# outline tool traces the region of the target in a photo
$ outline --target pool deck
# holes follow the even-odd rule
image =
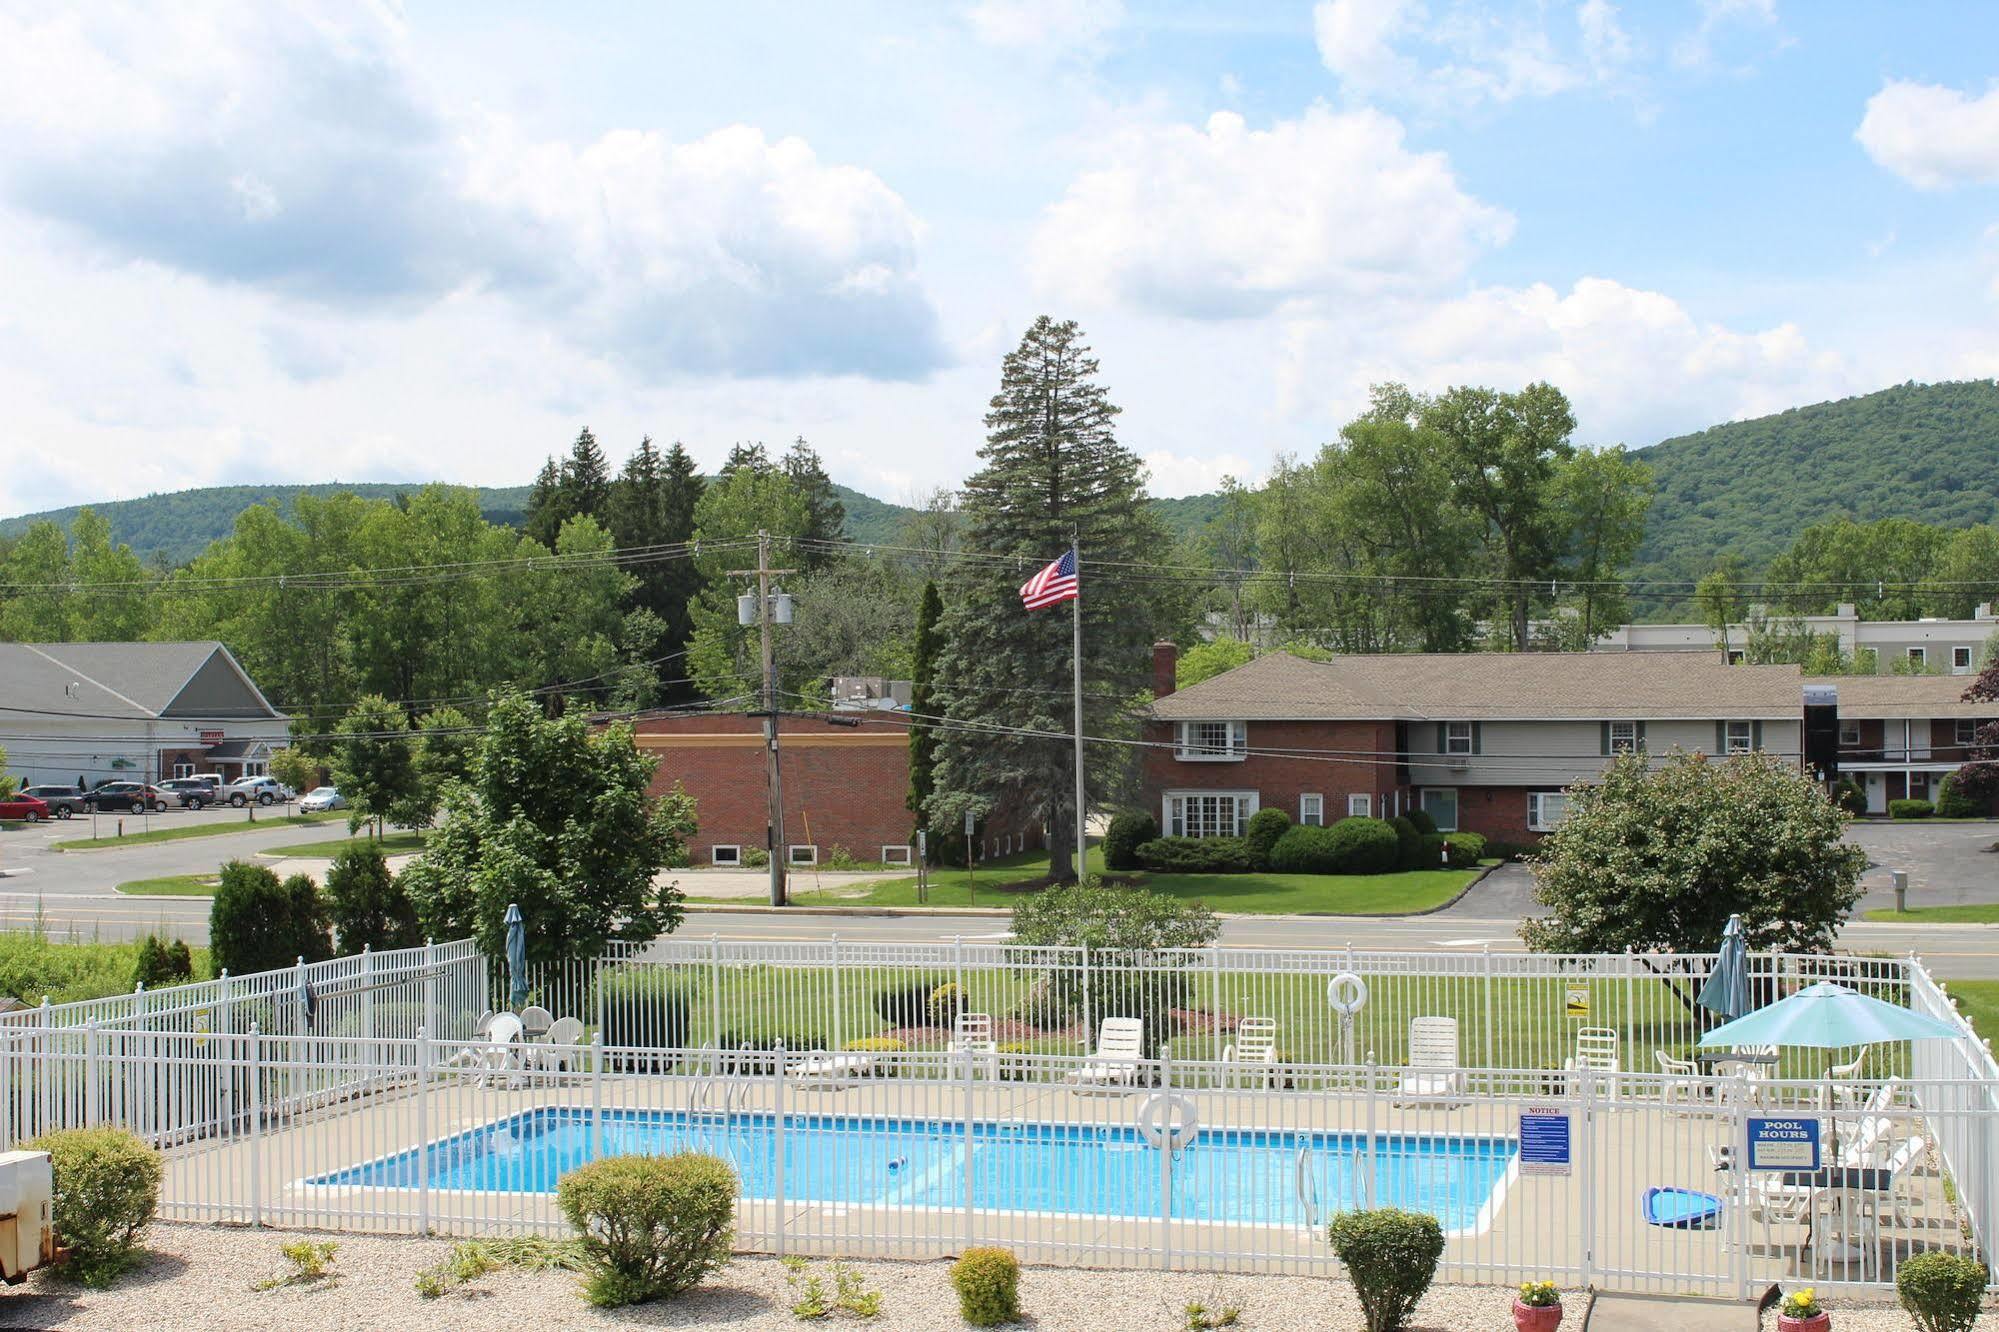
[[[550,1194],[316,1184],[308,1181],[545,1106],[627,1110],[849,1115],[947,1121],[1021,1122],[1130,1128],[1148,1091],[1085,1091],[1057,1083],[869,1078],[807,1083],[764,1076],[723,1083],[680,1076],[501,1076],[482,1084],[470,1075],[439,1078],[420,1096],[406,1083],[283,1118],[260,1131],[168,1148],[164,1216],[195,1221],[233,1220],[354,1231],[431,1232],[465,1236],[523,1230],[568,1231]],[[1574,1163],[1567,1173],[1506,1173],[1478,1225],[1448,1236],[1441,1280],[1502,1283],[1543,1276],[1607,1288],[1731,1295],[1774,1280],[1873,1281],[1892,1271],[1893,1256],[1956,1242],[1958,1223],[1931,1161],[1903,1183],[1907,1220],[1880,1219],[1877,1239],[1839,1262],[1808,1247],[1805,1223],[1762,1222],[1731,1206],[1716,1229],[1661,1229],[1642,1220],[1639,1200],[1648,1186],[1674,1186],[1723,1196],[1732,1188],[1713,1168],[1709,1149],[1730,1141],[1736,1125],[1726,1113],[1671,1114],[1655,1103],[1624,1107],[1598,1102],[1587,1128],[1575,1124]],[[746,1199],[738,1207],[738,1247],[745,1250],[867,1257],[937,1257],[978,1242],[1008,1245],[1026,1261],[1044,1264],[1329,1273],[1337,1270],[1322,1228],[1100,1216]],[[1375,1139],[1383,1135],[1516,1137],[1522,1108],[1553,1105],[1577,1112],[1575,1102],[1478,1095],[1425,1104],[1398,1104],[1393,1093],[1203,1088],[1180,1088],[1202,1125]]]

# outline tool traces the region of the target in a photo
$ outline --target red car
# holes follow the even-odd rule
[[[51,817],[51,810],[46,802],[36,797],[23,794],[0,797],[0,820],[20,820],[33,823],[46,820]]]

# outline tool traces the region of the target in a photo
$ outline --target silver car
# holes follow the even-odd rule
[[[222,788],[219,798],[236,807],[241,808],[252,802],[265,806],[292,799],[292,791],[274,778],[267,776],[254,776],[241,779]]]

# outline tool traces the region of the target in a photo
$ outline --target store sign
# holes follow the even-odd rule
[[[226,733],[222,730],[204,730],[199,733],[200,743],[204,745],[215,745],[224,741]]]

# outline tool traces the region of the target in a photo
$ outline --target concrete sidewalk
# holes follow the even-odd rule
[[[1757,1306],[1753,1302],[1707,1298],[1597,1293],[1581,1328],[1586,1332],[1758,1332],[1760,1321]]]

